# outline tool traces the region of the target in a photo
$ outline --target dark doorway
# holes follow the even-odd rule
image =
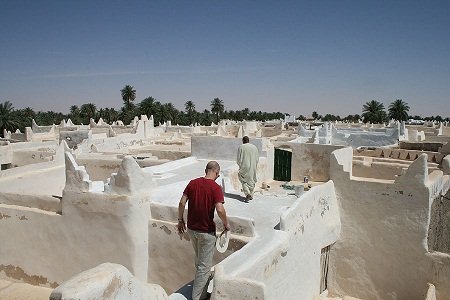
[[[274,162],[274,180],[283,181],[290,181],[291,179],[291,170],[292,152],[284,149],[275,149]]]

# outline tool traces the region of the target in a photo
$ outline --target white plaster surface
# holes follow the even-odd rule
[[[65,174],[64,165],[58,165],[43,163],[40,164],[32,165],[27,168],[21,167],[21,168],[6,170],[5,175],[0,177],[0,193],[11,193],[29,195],[57,195],[61,197],[65,182]]]
[[[229,249],[224,254],[214,253],[215,273],[213,299],[318,299],[320,295],[320,251],[331,244],[329,282],[330,295],[342,295],[327,299],[353,299],[348,294],[365,299],[424,299],[427,291],[440,300],[450,294],[450,255],[427,251],[427,232],[432,201],[449,188],[448,160],[443,159],[444,172],[429,169],[430,155],[420,156],[402,172],[389,174],[388,179],[364,178],[358,172],[352,173],[352,149],[316,144],[293,144],[292,179],[302,179],[307,171],[311,180],[327,181],[330,177],[334,180],[315,186],[298,198],[291,192],[277,193],[275,186],[267,191],[257,186],[253,202],[245,203],[236,178],[235,152],[229,145],[241,145],[241,139],[222,143],[221,137],[207,137],[198,146],[201,159],[191,157],[141,170],[132,157],[127,157],[121,163],[120,169],[108,182],[96,181],[67,153],[67,172],[55,165],[42,169],[28,166],[0,173],[0,192],[4,192],[0,207],[0,277],[5,277],[12,270],[33,284],[53,287],[82,271],[104,262],[120,263],[141,281],[159,284],[169,293],[188,286],[194,275],[193,250],[187,235],[178,236],[176,232],[177,206],[184,188],[191,179],[203,176],[207,158],[219,159],[222,173],[217,182],[224,185],[226,208],[232,229]],[[119,133],[120,138],[85,141],[84,150],[95,144],[91,150],[115,153],[138,153],[142,147],[152,148],[154,140],[137,139],[135,134]],[[81,292],[79,288],[87,277],[90,285],[84,285],[100,294],[106,291],[118,273],[129,279],[131,275],[117,266],[104,267],[108,276],[94,277],[103,272],[79,274],[66,291]],[[50,196],[55,192],[63,196],[60,204],[48,210],[36,205],[26,207],[25,202],[42,203],[44,198],[30,196]],[[267,174],[273,162],[273,154],[267,141],[254,139],[261,142],[261,149],[267,157],[258,172]],[[138,283],[129,290],[118,288],[107,299],[117,299],[114,294],[143,291]],[[364,166],[385,163],[374,156],[360,160]],[[11,199],[25,192],[17,182],[31,190],[15,206]],[[406,155],[412,151],[388,150],[398,159],[408,160]],[[372,128],[373,136],[387,133],[386,129]],[[180,130],[175,130],[164,138],[182,137]],[[170,299],[185,299],[181,292],[170,295]],[[426,287],[429,282],[436,286],[435,290]],[[60,185],[55,178],[68,180]],[[221,231],[221,221],[216,217],[216,223]],[[383,178],[382,167],[376,172]],[[142,127],[138,135],[146,135]]]
[[[247,226],[254,224],[254,234],[245,246],[222,261],[216,266],[213,296],[225,299],[242,299],[246,297],[265,299],[300,299],[312,299],[313,295],[319,296],[320,266],[320,249],[334,242],[339,236],[339,216],[332,182],[314,188],[299,198],[292,195],[277,195],[270,192],[255,193],[254,200],[249,203],[242,202],[241,191],[230,190],[226,193],[225,204],[232,228],[232,235],[239,235],[249,229],[243,227],[246,219],[251,221]],[[157,222],[151,226],[160,232],[165,231],[169,240],[174,236],[177,206],[183,190],[190,179],[203,175],[207,160],[190,161],[184,166],[164,169],[164,172],[169,172],[176,175],[160,180],[156,179],[156,186],[152,194],[152,217],[159,220],[165,219],[167,223]],[[164,262],[164,266],[175,271],[169,276],[173,280],[188,282],[192,279],[194,271],[192,267],[184,267],[178,272],[181,266],[187,261],[193,261],[190,243],[186,242],[177,244],[178,251],[173,251],[173,246],[152,246],[151,253],[166,253],[166,261],[158,261],[150,259],[150,269],[162,270],[162,266],[157,265]],[[298,284],[301,277],[309,283],[300,291],[288,287]],[[223,170],[232,166],[235,162],[219,161]],[[149,274],[149,280],[153,282],[159,279],[153,276]],[[280,230],[280,219],[282,215],[284,229]],[[185,271],[189,272],[191,277],[182,277]],[[307,253],[304,245],[312,246]],[[299,266],[292,269],[292,265]],[[170,208],[164,208],[167,204]]]
[[[213,158],[217,160],[229,160],[234,161],[236,160],[238,147],[242,144],[242,138],[234,138],[215,136],[201,137],[199,136],[195,137],[193,136],[191,140],[191,147],[192,155],[200,159],[204,159]],[[261,157],[265,155],[261,152],[264,150],[262,144],[262,139],[258,138],[250,138],[250,143],[254,144],[258,149]]]
[[[329,145],[292,143],[288,142],[286,143],[292,150],[291,175],[291,180],[303,180],[303,176],[308,176],[313,181],[328,181],[330,177],[329,175],[330,163],[330,155],[334,150],[342,148],[342,146]]]
[[[68,153],[66,163],[69,167],[67,171],[69,180],[62,195],[62,212],[59,214],[38,209],[10,205],[0,204],[0,239],[3,241],[0,248],[0,276],[8,276],[37,285],[54,287],[63,281],[80,272],[103,262],[113,262],[122,264],[143,281],[147,281],[148,257],[148,222],[150,214],[149,201],[149,194],[135,188],[137,183],[146,175],[137,166],[131,174],[135,175],[117,185],[126,192],[121,194],[102,192],[92,192],[80,187],[89,179],[82,174]],[[124,187],[124,182],[130,185],[131,189]],[[131,195],[127,195],[128,191],[136,191]]]
[[[93,299],[112,300],[145,300],[149,299],[156,300],[161,300],[168,299],[166,292],[160,286],[143,282],[134,277],[126,268],[117,264],[105,263],[96,267],[78,274],[55,289],[51,294],[49,300],[89,300]]]
[[[340,161],[348,160],[351,153],[344,153],[342,149],[334,152],[335,158],[331,159],[331,177],[335,183],[337,196],[340,208],[342,224],[342,236],[332,248],[331,257],[329,289],[333,294],[351,295],[365,299],[423,299],[426,293],[427,283],[433,283],[441,294],[449,296],[450,278],[450,265],[444,262],[450,259],[449,255],[440,253],[439,255],[427,254],[427,236],[431,203],[436,195],[449,189],[448,177],[436,174],[431,181],[428,175],[426,155],[421,156],[400,176],[394,181],[371,180],[359,178],[358,180],[343,170],[341,165],[336,163],[338,156]],[[438,266],[440,272],[432,272]]]
[[[320,274],[320,249],[335,242],[339,235],[340,225],[338,209],[334,193],[333,183],[329,182],[313,188],[298,198],[294,197],[294,202],[288,207],[282,208],[279,229],[275,230],[273,224],[279,219],[265,220],[260,223],[255,219],[256,233],[256,238],[239,251],[216,266],[215,287],[213,294],[218,298],[231,299],[259,298],[268,299],[312,299],[319,296]],[[264,205],[266,198],[262,195],[257,205]],[[298,287],[301,281],[301,288],[292,288]]]
[[[436,293],[435,286],[432,284],[428,284],[428,289],[426,297],[426,300],[436,300]]]

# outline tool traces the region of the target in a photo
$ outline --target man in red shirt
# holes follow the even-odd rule
[[[187,222],[187,231],[190,236],[195,253],[195,262],[196,272],[194,280],[192,296],[192,300],[207,299],[207,285],[211,270],[216,238],[216,227],[213,220],[215,209],[222,222],[225,229],[230,231],[230,226],[228,223],[225,209],[223,205],[224,201],[224,196],[221,188],[215,181],[220,175],[220,165],[215,161],[209,161],[205,170],[205,176],[191,180],[185,189],[179,203],[178,212],[178,233],[182,234],[186,231],[186,227],[183,216],[186,204],[189,200]]]

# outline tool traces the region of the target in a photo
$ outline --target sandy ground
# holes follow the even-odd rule
[[[13,282],[4,280],[0,280],[0,299],[5,300],[48,300],[51,293],[53,289],[49,288],[41,287],[37,287],[29,284]]]

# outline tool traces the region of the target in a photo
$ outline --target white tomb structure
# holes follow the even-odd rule
[[[212,299],[352,299],[447,299],[450,295],[450,199],[450,145],[445,138],[446,126],[441,126],[432,143],[405,139],[392,148],[385,145],[391,136],[405,136],[405,128],[375,126],[362,130],[340,129],[331,124],[312,130],[299,126],[299,139],[283,129],[282,123],[221,123],[211,127],[166,125],[154,127],[151,119],[143,116],[127,126],[91,122],[88,128],[76,128],[64,137],[45,142],[1,142],[0,147],[0,240],[0,299],[14,299],[13,286],[43,299],[190,299],[190,283],[194,275],[194,253],[187,234],[180,236],[176,232],[178,201],[189,180],[203,175],[206,162],[217,159],[221,167],[221,177],[216,181],[223,187],[226,207],[232,230],[228,251],[214,254],[214,276],[210,290]],[[235,157],[241,134],[247,134],[260,151],[256,189],[253,202],[245,203],[242,199]],[[290,183],[274,181],[275,147],[291,152]],[[376,140],[382,147],[358,144]],[[70,148],[65,141],[81,140]],[[305,190],[297,195],[288,187]],[[333,144],[340,137],[347,145]],[[76,127],[68,121],[59,126]],[[56,130],[60,136],[65,130]]]

